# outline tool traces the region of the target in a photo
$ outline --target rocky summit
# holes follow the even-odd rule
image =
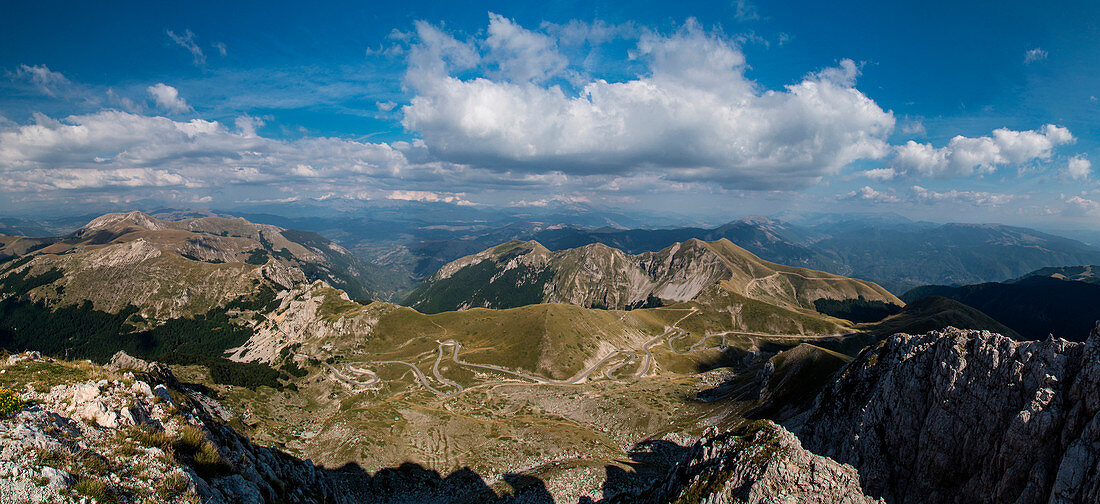
[[[168,368],[119,354],[112,365],[101,367],[85,362],[54,361],[33,352],[10,356],[0,366],[6,380],[19,382],[25,387],[18,391],[27,405],[13,415],[0,419],[0,503],[47,502],[159,502],[186,503],[345,502],[333,481],[322,469],[272,448],[256,446],[223,422],[227,413],[216,401],[179,383]]]
[[[1044,341],[1016,342],[1003,336],[982,331],[944,330],[914,336],[897,334],[860,353],[820,395],[800,434],[805,446],[812,451],[857,468],[865,491],[892,504],[993,502],[998,503],[1100,503],[1100,325],[1081,343],[1050,338]]]

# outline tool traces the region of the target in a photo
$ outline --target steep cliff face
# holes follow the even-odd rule
[[[659,504],[674,503],[743,504],[786,503],[819,504],[872,504],[882,501],[862,495],[859,475],[851,466],[843,465],[804,450],[797,438],[785,429],[768,421],[757,421],[728,432],[710,431],[692,447],[688,456],[672,470],[668,477],[638,495],[621,494],[602,500],[602,504]]]
[[[945,330],[914,336],[897,334],[866,350],[839,375],[835,383],[822,392],[800,433],[807,449],[858,468],[866,493],[882,497],[889,503],[1100,503],[1100,326],[1082,344],[1058,339],[1018,343],[1002,336],[982,331]]]

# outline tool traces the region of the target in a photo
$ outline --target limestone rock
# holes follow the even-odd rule
[[[982,331],[945,330],[914,336],[900,334],[891,336],[876,347],[867,349],[838,375],[837,381],[821,393],[800,434],[807,449],[858,468],[866,492],[892,503],[1096,503],[1100,499],[1100,325],[1083,344],[1056,339],[1018,343],[1003,336]]]
[[[114,354],[106,366],[109,369],[117,370],[126,369],[145,372],[150,371],[150,364],[144,360],[130,356],[124,351],[120,351]]]
[[[709,504],[755,504],[778,503],[831,504],[870,504],[882,501],[862,495],[859,474],[851,466],[843,465],[805,450],[797,438],[785,429],[769,421],[757,421],[729,432],[720,433],[712,429],[692,447],[690,454],[663,480],[640,495],[619,495],[603,500],[602,504],[705,502]]]

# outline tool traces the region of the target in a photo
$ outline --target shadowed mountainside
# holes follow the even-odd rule
[[[1072,340],[1080,340],[1087,334],[1093,323],[1100,315],[1096,310],[1100,303],[1100,284],[1058,279],[1050,276],[1032,276],[1010,283],[995,282],[963,286],[927,286],[914,289],[904,294],[902,299],[913,300],[928,296],[938,296],[953,299],[977,309],[1010,328],[1025,339],[1042,339],[1050,335]]]

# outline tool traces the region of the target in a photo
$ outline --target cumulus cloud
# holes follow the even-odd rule
[[[199,119],[177,121],[164,117],[151,117],[115,110],[104,110],[93,114],[69,116],[60,121],[37,113],[34,123],[0,130],[0,189],[11,191],[40,191],[62,189],[157,187],[199,188],[235,184],[272,183],[306,177],[347,188],[365,180],[377,180],[437,170],[439,166],[412,166],[402,152],[386,144],[366,143],[334,138],[307,138],[291,141],[272,140],[255,135],[256,119],[237,119],[235,132],[218,122]]]
[[[884,181],[891,180],[896,177],[897,173],[892,168],[877,168],[858,172],[857,175],[881,182]]]
[[[511,20],[490,12],[489,17],[488,35],[484,42],[489,51],[489,56],[499,68],[500,73],[510,80],[521,82],[528,81],[543,81],[563,71],[569,62],[558,52],[555,40],[547,35],[525,29]]]
[[[15,73],[16,77],[27,80],[43,93],[52,96],[56,96],[60,87],[66,86],[71,83],[62,73],[50,70],[47,66],[43,65],[28,66],[24,64],[19,67]]]
[[[405,190],[396,190],[391,192],[387,195],[387,199],[407,201],[452,203],[461,206],[471,206],[475,204],[464,199],[462,194],[444,193],[429,191]]]
[[[839,196],[838,199],[845,201],[860,201],[875,204],[922,204],[935,205],[944,204],[961,205],[977,207],[997,207],[1010,203],[1018,198],[1016,195],[978,191],[951,190],[942,192],[938,192],[915,184],[907,190],[900,193],[890,189],[880,191],[869,186],[865,186]]]
[[[166,30],[166,34],[174,43],[188,51],[192,56],[194,64],[200,66],[205,65],[206,61],[206,56],[202,50],[195,41],[195,34],[188,28],[182,35],[178,35],[171,30]]]
[[[1001,206],[1011,202],[1016,199],[1016,195],[978,191],[966,191],[952,190],[944,192],[938,192],[919,186],[912,186],[912,191],[916,202],[933,204],[947,202],[945,203],[967,204],[975,206],[990,207]]]
[[[888,166],[900,174],[941,178],[962,177],[978,174],[991,174],[1004,165],[1017,165],[1050,158],[1054,147],[1074,142],[1075,139],[1068,129],[1060,126],[1048,124],[1037,130],[1017,131],[1001,128],[993,131],[992,135],[974,138],[962,136],[953,137],[946,146],[937,148],[929,144],[911,141],[896,147],[894,156]]]
[[[1095,201],[1078,195],[1074,195],[1069,197],[1063,196],[1066,206],[1061,213],[1066,216],[1072,217],[1091,216],[1100,216],[1100,202]]]
[[[764,189],[805,187],[857,160],[882,158],[890,149],[883,139],[893,130],[895,118],[854,87],[859,71],[854,61],[842,60],[837,67],[813,73],[781,90],[766,90],[745,76],[746,61],[738,46],[720,33],[710,32],[691,19],[673,34],[646,32],[639,37],[633,56],[649,70],[645,75],[618,83],[597,79],[581,84],[573,94],[556,85],[541,85],[536,81],[554,73],[562,65],[548,41],[534,42],[530,32],[503,18],[493,17],[489,22],[511,34],[508,41],[525,40],[514,47],[539,55],[531,66],[507,67],[508,78],[460,78],[454,74],[480,64],[484,60],[501,61],[487,40],[488,54],[482,57],[476,43],[460,41],[428,23],[417,23],[416,41],[411,49],[406,80],[416,95],[403,110],[405,128],[419,132],[433,154],[444,161],[487,167],[496,171],[561,172],[569,174],[626,174],[659,171],[672,180],[717,182],[727,187]]]
[[[898,203],[902,201],[893,191],[879,191],[869,186],[865,186],[841,196],[840,200],[862,201],[879,204],[884,203]]]
[[[163,83],[159,83],[147,88],[147,91],[153,98],[158,107],[171,112],[179,113],[189,111],[191,108],[179,94],[177,89]]]
[[[1070,158],[1064,171],[1064,175],[1071,179],[1083,180],[1088,178],[1091,174],[1091,162],[1081,154]]]
[[[512,201],[508,206],[517,207],[535,207],[540,208],[547,207],[553,204],[571,205],[572,204],[586,204],[591,203],[590,197],[579,195],[556,195],[551,197],[532,200],[522,200]]]
[[[1024,58],[1024,63],[1032,63],[1038,61],[1045,60],[1049,54],[1046,51],[1037,47],[1026,51]]]

